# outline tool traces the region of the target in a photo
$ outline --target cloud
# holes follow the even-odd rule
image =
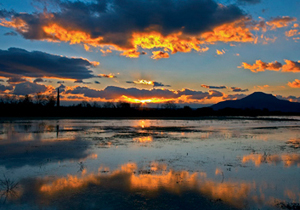
[[[135,49],[133,50],[127,50],[120,54],[120,55],[131,58],[138,58],[141,53],[137,51]]]
[[[298,29],[292,29],[290,30],[285,32],[285,35],[288,37],[292,37],[298,35],[300,35],[300,32],[298,32]]]
[[[43,82],[45,81],[41,78],[38,78],[33,81],[35,83],[39,82]]]
[[[276,61],[271,63],[267,63],[260,60],[256,60],[256,63],[252,65],[247,63],[243,62],[241,66],[238,66],[238,68],[241,68],[248,69],[255,73],[260,72],[267,71],[265,70],[275,71],[290,72],[291,72],[295,73],[300,72],[300,61],[293,61],[285,59],[284,60],[286,64],[282,65],[280,62]]]
[[[68,88],[64,93],[66,97],[73,96],[80,97],[93,98],[93,100],[99,100],[99,99],[107,101],[126,101],[132,103],[164,103],[168,101],[173,101],[177,103],[197,103],[201,102],[215,98],[221,99],[224,94],[218,91],[211,90],[208,92],[197,91],[188,89],[179,90],[177,91],[165,89],[149,89],[125,88],[113,86],[109,86],[102,90],[92,89],[88,87],[83,87],[75,86],[77,87]]]
[[[158,60],[162,58],[169,58],[169,54],[165,52],[159,51],[153,51],[152,54],[154,54],[150,57],[153,59]]]
[[[11,77],[6,81],[6,82],[10,84],[16,84],[28,81],[24,78],[16,75],[17,76]],[[1,63],[0,65],[1,67]]]
[[[234,92],[248,92],[249,90],[248,89],[244,89],[244,90],[240,88],[236,87],[231,87],[230,89]]]
[[[110,78],[115,78],[118,77],[113,74],[98,74],[97,77],[101,77]]]
[[[277,98],[283,100],[287,100],[291,102],[296,102],[300,103],[300,97],[292,96],[284,97],[286,96],[276,95]]]
[[[267,70],[274,71],[279,71],[281,69],[282,65],[282,64],[277,61],[271,63],[267,63],[260,60],[256,60],[256,63],[252,65],[245,62],[243,62],[241,66],[238,67],[241,68],[248,69],[255,73],[260,72]]]
[[[292,82],[288,82],[288,86],[292,87],[293,88],[300,88],[300,80],[298,79],[294,79],[296,80]]]
[[[221,55],[225,54],[225,50],[219,50],[217,49],[216,51],[217,55]]]
[[[0,82],[4,82],[4,80],[2,79],[0,79]]]
[[[138,52],[139,47],[146,49],[160,48],[164,50],[164,54],[156,54],[166,56],[168,52],[174,53],[179,52],[189,52],[193,50],[201,52],[203,48],[199,46],[206,42],[213,43],[218,41],[227,42],[252,42],[254,39],[244,22],[249,20],[241,9],[235,5],[223,5],[219,4],[213,0],[187,0],[183,1],[165,0],[142,1],[130,0],[123,1],[117,0],[108,0],[88,2],[74,1],[67,1],[56,0],[59,9],[54,12],[45,12],[23,13],[9,12],[5,10],[1,10],[2,18],[0,24],[1,26],[12,28],[26,39],[35,40],[58,41],[67,42],[71,44],[80,44],[84,46],[86,50],[90,50],[90,47],[98,47],[113,50],[117,50],[124,51],[120,54],[129,57],[137,57],[142,53]]]
[[[5,92],[3,91],[9,90],[9,91],[13,90],[13,86],[9,86],[1,85],[0,83],[0,92]]]
[[[285,60],[287,59],[283,60],[287,63],[284,65],[283,64],[282,71],[283,72],[293,72],[295,73],[300,72],[300,61],[296,62],[298,61]]]
[[[15,90],[14,88],[13,94],[18,95],[24,95],[33,94],[41,92],[43,93],[44,92],[48,89],[47,88],[45,85],[41,85],[36,83],[26,82],[22,83],[20,83],[15,85]]]
[[[58,84],[62,84],[66,82],[63,81],[57,81]]]
[[[60,91],[64,92],[66,88],[66,86],[62,84],[60,84],[59,88],[58,86],[59,90],[62,90]]]
[[[252,4],[257,4],[261,2],[261,0],[237,0],[238,3],[245,4],[245,3]]]
[[[78,83],[87,84],[91,84],[91,82],[84,82],[84,81],[80,79],[75,81],[74,82],[74,83]]]
[[[97,98],[112,99],[116,99],[121,97],[124,95],[128,97],[138,98],[142,99],[149,98],[157,97],[158,98],[176,98],[177,95],[173,92],[169,90],[165,90],[155,89],[150,90],[142,89],[142,90],[135,88],[127,88],[129,89],[113,86],[109,86],[102,90],[91,89],[87,87],[80,87],[78,86],[73,89],[69,90],[66,91],[67,94],[82,94],[86,97]]]
[[[100,82],[98,81],[94,81],[95,84],[100,84]]]
[[[96,63],[91,62],[86,59],[80,58],[70,58],[38,51],[34,51],[30,52],[23,49],[17,48],[10,48],[7,50],[0,50],[0,67],[1,71],[0,76],[8,77],[21,76],[29,77],[52,78],[80,79],[85,79],[94,77],[93,73],[91,69]]]
[[[127,81],[125,82],[129,84],[144,85],[149,85],[155,87],[170,87],[170,85],[164,85],[163,83],[155,81],[147,80],[140,79],[142,80],[134,81]]]
[[[201,87],[209,89],[225,89],[228,87],[224,86],[211,86],[202,84]]]
[[[233,95],[225,95],[223,98],[223,100],[238,100],[243,98],[247,96],[248,95],[242,94],[235,94]]]
[[[12,31],[10,32],[8,32],[3,35],[7,36],[17,36],[18,34],[16,32]]]
[[[271,26],[271,30],[275,30],[275,29],[289,26],[291,23],[297,20],[296,18],[287,16],[282,16],[284,17],[278,17],[274,18],[271,20],[265,23],[270,26]]]

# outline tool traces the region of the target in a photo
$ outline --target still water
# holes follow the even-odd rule
[[[242,119],[178,120],[92,120],[85,119],[75,120],[2,120],[0,126],[0,209],[107,209],[298,209],[300,200],[300,121],[293,120],[259,119]]]

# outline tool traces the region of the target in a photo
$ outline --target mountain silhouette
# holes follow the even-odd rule
[[[271,94],[267,94],[262,92],[255,92],[246,97],[239,100],[231,100],[220,102],[216,104],[211,106],[214,110],[218,110],[226,108],[247,109],[267,109],[270,111],[293,112],[300,112],[300,103],[292,102],[290,102],[286,100],[281,100],[277,98]]]

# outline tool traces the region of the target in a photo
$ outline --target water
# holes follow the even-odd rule
[[[300,121],[252,120],[242,119],[202,120],[89,120],[85,119],[75,120],[26,120],[0,121],[0,186],[1,192],[0,209],[194,209],[297,209],[300,199]]]

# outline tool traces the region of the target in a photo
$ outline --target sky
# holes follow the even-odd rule
[[[155,106],[168,102],[195,107],[200,107],[226,100],[236,100],[258,91],[274,94],[278,98],[300,103],[300,25],[300,0],[161,0],[9,0],[0,0],[0,96],[11,95],[18,97],[29,95],[33,97],[37,94],[56,95],[56,89],[60,88],[62,104],[75,104],[83,101],[103,103],[108,102],[120,102],[141,103],[146,106]]]

